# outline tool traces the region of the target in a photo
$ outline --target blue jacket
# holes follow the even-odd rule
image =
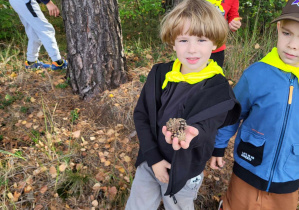
[[[277,68],[261,62],[257,62],[245,70],[234,90],[237,100],[240,102],[242,109],[240,120],[237,124],[220,129],[216,137],[216,141],[213,156],[222,156],[230,138],[239,130],[235,139],[234,154],[235,163],[233,169],[234,173],[240,178],[249,184],[261,190],[276,193],[288,193],[296,191],[299,185],[299,90],[298,79],[293,74],[282,71]]]

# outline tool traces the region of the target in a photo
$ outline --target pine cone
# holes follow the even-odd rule
[[[179,141],[185,141],[185,129],[187,125],[185,120],[181,118],[170,118],[168,122],[166,124],[167,130],[171,132],[172,134],[171,138],[177,137]]]

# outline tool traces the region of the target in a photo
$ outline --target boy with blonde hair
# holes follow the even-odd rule
[[[299,86],[298,82],[299,74],[299,0],[289,0],[285,7],[283,8],[281,16],[271,22],[277,22],[278,38],[276,47],[259,62],[255,63],[245,70],[234,90],[237,98],[241,102],[242,109],[240,121],[234,125],[219,130],[216,139],[215,149],[210,164],[212,168],[217,169],[224,166],[223,156],[225,148],[229,140],[235,133],[238,128],[238,133],[235,140],[233,174],[227,191],[223,200],[223,210],[262,210],[266,209],[277,210],[294,210],[297,208],[299,179],[299,131],[298,127],[299,117]],[[243,121],[240,127],[241,120]]]
[[[179,4],[168,14],[163,19],[161,25],[161,39],[173,47],[176,52],[177,58],[174,62],[164,63],[154,65],[148,76],[146,83],[143,88],[134,111],[134,120],[140,144],[140,148],[136,163],[137,169],[126,208],[128,210],[138,210],[157,209],[162,198],[165,208],[170,210],[183,209],[194,209],[193,200],[197,197],[197,193],[203,179],[203,172],[206,162],[211,156],[214,145],[214,139],[218,128],[234,123],[239,118],[240,106],[234,97],[232,90],[224,76],[221,68],[213,60],[209,60],[213,49],[223,44],[227,38],[228,28],[226,21],[212,4],[203,0],[185,0]],[[179,142],[178,138],[171,138],[172,133],[166,129],[165,124],[171,118],[184,118],[188,125],[185,130],[185,140]]]

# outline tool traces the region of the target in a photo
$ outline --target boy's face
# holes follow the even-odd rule
[[[176,52],[178,58],[182,64],[181,71],[184,74],[194,72],[198,72],[200,71],[207,66],[208,60],[210,58],[212,51],[216,49],[216,47],[213,43],[212,41],[205,37],[203,37],[191,36],[187,33],[190,26],[190,21],[186,21],[183,31],[183,35],[180,35],[176,37],[175,42],[173,48]]]
[[[285,20],[282,22],[278,22],[277,24],[278,32],[278,36],[277,47],[278,53],[282,61],[287,64],[295,67],[299,67],[299,22],[291,20]]]

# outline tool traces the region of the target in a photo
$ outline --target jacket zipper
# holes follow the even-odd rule
[[[286,127],[288,120],[290,108],[292,101],[294,85],[294,77],[293,73],[290,80],[289,93],[288,102],[287,107],[285,113],[283,125],[277,148],[275,155],[274,162],[273,162],[270,174],[270,177],[266,191],[269,192],[270,186],[272,182],[278,158],[278,157],[280,153],[281,148],[285,133]]]
[[[171,165],[170,174],[171,176],[172,174],[172,178],[171,180],[172,182],[168,184],[172,184],[170,185],[171,186],[170,195],[170,199],[172,196],[174,204],[177,204],[177,201],[175,195],[172,191],[174,190],[172,190],[173,186],[172,185],[173,185],[174,175],[173,171],[175,167],[175,165]],[[176,152],[175,150],[173,155],[172,162],[173,163],[175,162]]]

